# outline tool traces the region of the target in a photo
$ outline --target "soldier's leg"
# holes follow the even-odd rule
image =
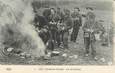
[[[51,38],[54,42],[54,30],[51,30]]]
[[[73,28],[71,36],[71,41],[75,42],[74,41],[75,39],[74,38],[76,37],[74,36],[76,31],[75,30],[75,26],[74,28],[75,24],[74,22],[73,27]]]
[[[74,28],[71,35],[71,41],[74,41]]]
[[[65,32],[63,37],[63,41],[64,47],[68,49],[68,39],[69,33],[67,32]]]
[[[48,42],[47,49],[48,49],[52,51],[54,50],[54,41],[50,40],[48,40],[47,44]]]
[[[96,55],[96,42],[97,41],[93,40],[92,39],[91,44],[92,53],[91,53],[94,58]]]
[[[62,44],[63,40],[63,33],[62,32],[58,32],[57,36],[58,38],[57,37],[58,46],[59,48]]]
[[[62,31],[60,34],[60,48],[64,48],[63,43],[63,41],[64,37],[63,39],[64,33]]]
[[[57,43],[57,36],[58,32],[59,31],[55,30],[54,37],[55,43]]]
[[[56,31],[54,30],[52,30],[52,37],[54,44],[55,48],[56,46]]]
[[[59,31],[57,33],[57,40],[56,38],[57,42],[58,48],[60,44],[60,35],[61,35]]]
[[[64,31],[62,31],[61,34],[61,41],[63,44],[64,40]]]
[[[77,28],[73,28],[72,36],[70,37],[72,37],[72,41],[75,42],[76,42],[77,36],[78,36],[79,28],[78,26]]]
[[[89,54],[89,50],[90,42],[90,38],[88,37],[84,37],[84,44],[86,52],[86,54]]]
[[[74,35],[74,37],[75,43],[78,36],[79,30],[79,25],[75,30]]]
[[[73,28],[72,36],[71,37],[73,42],[76,42],[76,31],[77,33],[76,28]]]

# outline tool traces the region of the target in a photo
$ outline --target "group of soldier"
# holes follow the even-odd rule
[[[35,17],[34,20],[34,27],[35,25],[37,32],[39,29],[39,35],[42,39],[45,44],[46,44],[47,48],[53,51],[56,47],[58,47],[67,49],[69,48],[68,43],[69,45],[68,40],[72,42],[76,43],[77,37],[80,29],[82,26],[83,33],[85,50],[86,50],[85,56],[89,56],[89,51],[90,45],[92,50],[92,55],[96,60],[96,48],[95,46],[96,38],[95,34],[101,33],[99,32],[104,30],[103,29],[96,20],[95,18],[96,18],[95,14],[93,13],[94,9],[91,7],[86,7],[86,11],[87,11],[85,15],[81,14],[80,12],[80,8],[76,7],[75,7],[73,12],[72,13],[69,9],[65,9],[61,10],[62,9],[58,7],[56,8],[49,8],[44,10],[42,14],[42,16],[38,14],[36,8],[34,8]],[[83,22],[82,18],[85,18],[85,22],[83,25],[82,20]],[[72,31],[70,34],[70,30],[72,30]],[[67,38],[71,37],[70,38],[70,39]]]

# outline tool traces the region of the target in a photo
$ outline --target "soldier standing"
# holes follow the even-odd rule
[[[73,22],[73,30],[71,36],[71,41],[76,42],[76,41],[80,27],[81,25],[82,27],[82,19],[80,14],[79,13],[80,9],[77,7],[75,7],[74,10],[75,11],[71,14]]]
[[[64,27],[64,31],[63,40],[64,48],[67,48],[68,50],[68,43],[69,31],[72,27],[72,20],[70,15],[70,11],[67,9],[65,9],[64,12],[64,22],[65,26]]]
[[[64,25],[63,21],[64,17],[63,13],[59,7],[58,7],[56,12],[57,16],[57,20],[58,18],[57,23],[57,29],[58,27],[57,36],[57,43],[58,47],[63,48],[63,36],[64,34],[63,29]]]
[[[84,43],[86,51],[86,52],[85,56],[89,56],[89,52],[90,54],[89,49],[91,45],[91,48],[92,52],[91,53],[94,59],[98,59],[96,57],[96,48],[95,44],[96,46],[95,42],[96,44],[96,39],[95,34],[96,34],[100,31],[102,30],[99,24],[95,19],[96,16],[95,15],[93,12],[93,8],[89,8],[91,7],[87,8],[86,8],[88,12],[87,11],[86,19],[85,23],[83,27],[84,35]]]

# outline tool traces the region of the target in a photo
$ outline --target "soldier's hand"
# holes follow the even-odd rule
[[[53,22],[49,22],[49,24],[53,24]]]
[[[43,29],[44,32],[47,32],[47,29]]]

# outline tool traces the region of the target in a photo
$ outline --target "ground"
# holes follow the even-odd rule
[[[22,64],[20,65],[26,65],[24,64],[29,65],[27,64],[32,65],[111,65],[112,61],[112,51],[113,53],[112,49],[113,50],[111,45],[109,46],[101,46],[100,43],[98,43],[96,44],[97,48],[97,50],[96,48],[98,60],[95,60],[91,57],[93,56],[85,57],[84,54],[85,50],[83,44],[83,38],[82,34],[83,34],[82,30],[80,30],[79,35],[76,42],[77,43],[69,42],[69,49],[56,48],[57,51],[61,52],[58,56],[54,56],[49,59],[50,60],[45,60],[41,58],[42,59],[34,59],[36,60],[28,59],[24,59],[16,57],[12,56],[14,57],[7,57],[1,60],[0,62],[1,64],[5,64],[6,66],[6,64],[10,65],[14,64],[18,65]],[[67,54],[67,56],[62,56],[63,54]],[[75,57],[72,57],[73,56]]]

